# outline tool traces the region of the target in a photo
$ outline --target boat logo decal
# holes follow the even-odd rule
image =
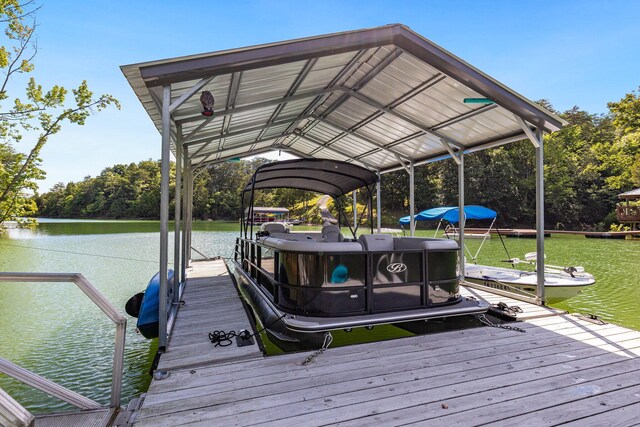
[[[407,268],[406,264],[400,263],[392,263],[387,266],[387,271],[391,273],[399,273],[404,272]]]

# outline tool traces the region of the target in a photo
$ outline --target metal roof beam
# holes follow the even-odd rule
[[[464,149],[463,154],[468,154],[487,149],[494,148],[507,144],[526,139],[528,138],[523,133],[519,133],[506,137],[484,142]],[[438,161],[445,160],[452,156],[448,153],[446,154],[439,154],[422,158],[415,161],[415,165],[417,166]],[[388,173],[403,169],[399,167],[390,167],[381,171],[381,173]]]
[[[333,145],[334,143],[348,135],[358,138],[382,150],[390,153],[399,158],[401,157],[406,161],[410,161],[407,156],[407,155],[403,153],[388,147],[379,142],[374,141],[349,129],[343,127],[326,119],[327,118],[316,117],[316,119],[321,121],[343,133],[335,137],[326,143],[327,147]],[[351,156],[354,158],[356,156]]]
[[[515,114],[513,115],[516,121],[520,126],[525,133],[528,139],[531,141],[535,148],[539,148],[540,146],[538,139],[531,129],[522,118]]]
[[[461,155],[462,151],[458,151],[458,153],[454,153],[454,152],[451,147],[446,141],[442,140],[440,140],[441,143],[449,153],[457,165],[461,165],[462,161],[459,157]]]
[[[355,133],[356,130],[373,121],[385,113],[379,110],[347,129],[322,118],[319,118],[342,132],[342,134],[335,137],[326,144],[331,145],[347,135],[351,135],[359,138],[379,148],[392,154],[397,157],[402,157],[409,161],[406,155],[400,152],[393,150],[387,145],[382,144],[369,139],[364,136]],[[401,96],[386,106],[389,108],[394,108],[423,92],[447,77],[441,74],[437,74],[431,78]]]
[[[413,98],[419,94],[434,86],[438,83],[446,79],[448,77],[440,72],[424,82],[403,95],[387,105],[388,108],[393,109],[407,101]]]
[[[169,110],[171,114],[178,108],[188,100],[197,92],[205,86],[216,77],[215,76],[211,77],[202,79],[184,93],[170,105]]]
[[[306,135],[298,134],[300,138],[308,141],[318,146],[318,148],[310,153],[309,155],[313,157],[318,152],[324,149],[335,153],[349,160],[357,162],[372,170],[378,170],[377,167],[367,162],[354,158],[350,155],[336,148],[327,146],[323,143],[312,138]],[[293,133],[296,134],[296,132]]]
[[[402,50],[396,49],[388,55],[354,84],[350,90],[355,92],[363,87],[399,56],[402,54]],[[338,99],[331,104],[327,109],[317,116],[324,118],[327,117],[349,99],[349,95],[342,86],[335,86],[335,89],[342,92]],[[302,131],[303,134],[308,132],[319,123],[316,121],[309,124]],[[351,62],[348,66],[355,66],[359,64]],[[340,73],[345,75],[347,73]]]
[[[463,148],[462,144],[458,142],[437,133],[433,131],[428,127],[392,109],[385,106],[370,98],[369,97],[347,88],[343,88],[344,91],[355,98],[383,112],[394,116],[410,124],[419,129],[440,139],[445,140],[458,148]]]
[[[363,87],[385,68],[402,54],[401,49],[395,49],[374,67],[370,70],[352,86],[351,90],[355,92]],[[339,98],[320,114],[315,116],[322,119],[327,117],[349,99],[349,95],[344,90],[343,86],[334,86],[336,90],[343,91]],[[361,63],[355,59],[363,57],[364,52],[360,52],[347,66],[343,68],[339,74],[333,79],[330,86],[337,83],[346,75],[348,71]],[[304,129],[300,130],[299,135],[304,135],[313,129],[320,121],[315,120],[308,124]],[[290,144],[295,143],[296,138]],[[352,156],[347,157],[352,158]]]
[[[211,153],[207,153],[205,159],[213,155],[222,153],[241,148],[248,147],[257,143],[255,141],[251,141],[247,142],[226,147],[227,148],[212,151]],[[269,137],[257,142],[258,143],[266,142],[275,140],[281,137],[282,135],[275,136]],[[189,156],[189,160],[193,161],[199,153],[197,152]],[[197,163],[203,162],[202,161]]]
[[[325,88],[326,89],[336,87],[341,80],[356,67],[360,64],[362,58],[367,50],[359,50],[351,59],[333,78]],[[327,94],[321,94],[316,97],[305,109],[301,114],[311,114]],[[299,120],[287,128],[287,132],[292,131],[299,125]],[[291,142],[294,143],[297,137]],[[312,125],[315,126],[317,122]]]
[[[387,147],[392,147],[411,140],[417,138],[417,137],[425,135],[424,131],[419,131],[415,133],[399,139],[389,144],[387,144]],[[354,157],[354,158],[359,159],[363,158],[369,155],[374,154],[382,150],[378,149],[380,148],[376,148],[367,152]]]
[[[474,110],[472,110],[452,118],[438,124],[429,128],[433,131],[458,123],[467,119],[483,113],[498,107],[498,104],[488,104]]]
[[[227,104],[225,109],[227,110],[234,109],[239,89],[240,82],[242,77],[242,72],[238,73],[233,73],[231,77],[231,82],[227,99]],[[232,119],[232,114],[224,115],[222,128],[221,133],[224,134],[228,133],[230,124]],[[219,148],[223,147],[225,142],[225,138],[222,138],[219,143]]]
[[[335,87],[327,87],[327,88],[300,93],[289,97],[277,98],[239,106],[231,109],[226,109],[222,111],[214,111],[214,117],[218,118],[233,114],[240,113],[257,109],[295,101],[306,98],[315,97],[321,95],[338,91],[341,88]],[[203,119],[201,115],[193,115],[175,119],[176,123],[180,124],[184,124]]]
[[[267,152],[272,151],[271,148],[263,148],[255,151],[251,153],[247,153],[243,156],[234,155],[230,155],[213,160],[207,161],[203,161],[194,166],[194,170],[202,168],[203,169],[213,165],[225,162],[232,159],[249,157],[253,156]]]
[[[463,61],[444,49],[404,26],[394,40],[395,44],[409,54],[435,68],[485,97],[495,102],[513,113],[525,118],[534,125],[539,126],[550,132],[558,130],[567,122],[531,102],[469,64]]]
[[[307,61],[302,69],[286,93],[285,98],[293,96],[294,94],[303,82],[313,68],[317,62],[318,58],[314,58]],[[277,105],[271,116],[267,122],[268,125],[275,121],[275,120],[286,106],[288,102],[284,102]],[[261,132],[256,139],[262,138],[267,131],[268,127],[261,131]]]
[[[192,146],[200,144],[207,144],[227,137],[231,137],[253,132],[260,131],[271,126],[276,126],[290,123],[292,119],[282,119],[282,120],[269,124],[265,124],[248,128],[241,129],[226,133],[197,140],[190,141],[189,143],[183,144],[183,146]],[[311,118],[314,116],[304,116],[294,119],[297,120],[302,120],[306,118]]]
[[[168,83],[199,79],[211,75],[253,69],[305,60],[312,58],[333,55],[385,45],[393,44],[395,38],[403,28],[398,25],[391,25],[374,29],[345,32],[321,37],[313,37],[251,48],[231,50],[212,55],[206,55],[165,63],[140,64],[140,76],[148,87],[162,85]]]

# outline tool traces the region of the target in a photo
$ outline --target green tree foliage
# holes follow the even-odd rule
[[[154,219],[159,217],[160,191],[160,165],[158,161],[149,160],[129,165],[116,165],[103,170],[101,174],[94,178],[88,177],[79,183],[57,184],[48,192],[36,198],[40,215],[48,217],[75,218],[129,218]],[[175,175],[175,165],[171,163],[171,174]]]
[[[40,167],[40,151],[49,138],[60,131],[64,123],[83,125],[92,112],[101,110],[112,104],[119,106],[118,101],[108,95],[95,96],[89,89],[85,80],[71,92],[73,100],[69,100],[69,91],[61,86],[55,85],[46,90],[32,77],[26,80],[26,74],[33,72],[35,68],[34,58],[37,52],[35,33],[36,28],[35,17],[37,10],[32,1],[21,2],[17,0],[0,0],[0,23],[4,25],[4,45],[0,47],[0,67],[4,76],[0,83],[0,227],[4,221],[31,213],[34,206],[29,194],[36,190],[36,181],[44,177],[44,172]],[[24,84],[25,88],[22,96],[12,98],[8,91]]]
[[[547,228],[566,229],[608,229],[620,193],[640,186],[640,99],[636,93],[630,93],[619,101],[609,104],[610,115],[592,115],[576,107],[558,114],[570,123],[560,131],[545,137],[545,216]],[[118,165],[105,169],[97,178],[88,178],[78,183],[58,184],[49,192],[37,198],[40,215],[56,217],[100,218],[159,218],[160,162],[150,160],[130,165]],[[465,155],[465,185],[466,203],[484,205],[498,211],[500,227],[516,226],[531,227],[535,224],[535,151],[530,141],[520,141],[513,144]],[[237,220],[241,215],[241,192],[254,170],[267,160],[257,159],[250,161],[218,164],[197,172],[194,184],[194,217],[201,219],[218,219]],[[457,165],[452,160],[448,160],[415,167],[415,190],[416,212],[435,206],[458,205]],[[409,176],[403,169],[382,176],[382,202],[383,224],[396,227],[398,218],[409,213]],[[282,206],[291,209],[293,217],[303,217],[319,221],[319,215],[314,205],[319,198],[305,191],[285,189],[256,192],[255,206]],[[351,196],[345,196],[342,201],[347,213],[346,218],[351,221]],[[0,156],[20,156],[13,151],[0,151]],[[367,199],[365,190],[357,196],[360,204]],[[336,204],[329,203],[328,208],[337,216]],[[543,106],[552,109],[548,102],[540,101]]]

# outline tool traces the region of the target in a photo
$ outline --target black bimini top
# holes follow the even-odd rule
[[[347,194],[352,191],[379,182],[377,173],[357,165],[341,161],[325,159],[296,159],[271,163],[260,166],[256,171],[245,187],[244,192],[250,192],[252,188],[256,189],[288,188],[306,190],[337,197]]]

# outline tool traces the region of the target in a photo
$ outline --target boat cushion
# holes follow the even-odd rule
[[[266,237],[260,241],[264,245],[284,251],[297,252],[315,252],[319,253],[330,252],[360,252],[363,250],[361,244],[357,242],[319,242],[312,239],[306,240],[298,240],[284,239],[272,237]]]
[[[394,249],[399,251],[406,250],[427,250],[456,249],[458,248],[457,242],[448,239],[415,237],[396,237],[394,240]]]
[[[328,242],[341,242],[343,239],[340,229],[337,225],[324,225],[321,232],[322,236],[322,240]]]
[[[359,237],[358,241],[361,243],[365,250],[370,251],[394,251],[394,241],[392,235],[378,234],[364,234]]]
[[[443,239],[434,239],[432,240],[427,240],[421,243],[421,247],[427,251],[446,250],[455,250],[459,249],[459,245],[455,240]]]
[[[269,234],[278,233],[287,233],[288,231],[285,226],[284,224],[276,222],[272,223],[266,223],[261,225],[261,229],[264,231],[271,233]]]

